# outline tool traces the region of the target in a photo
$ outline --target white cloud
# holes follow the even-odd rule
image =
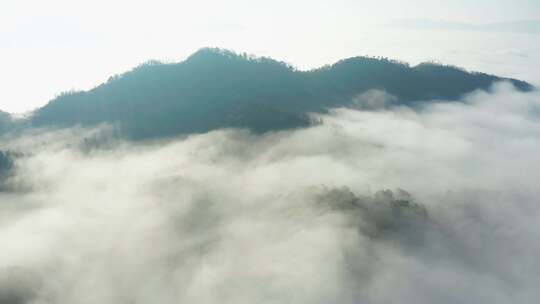
[[[260,136],[237,130],[223,130],[160,143],[146,144],[121,143],[96,150],[79,149],[81,138],[92,137],[81,130],[68,130],[43,137],[22,137],[3,141],[3,149],[9,146],[28,152],[18,162],[11,184],[17,191],[0,193],[0,303],[9,299],[33,303],[169,303],[186,302],[209,303],[357,303],[417,302],[422,303],[531,303],[538,298],[539,268],[536,262],[540,236],[537,228],[539,216],[537,183],[539,179],[540,123],[537,109],[540,101],[538,92],[520,93],[503,84],[488,93],[477,92],[466,97],[463,104],[453,102],[431,105],[417,112],[402,108],[365,112],[339,108],[323,117],[324,125]],[[400,199],[408,199],[408,195],[397,188],[406,189],[420,206],[405,207]],[[394,189],[393,197],[378,189]]]

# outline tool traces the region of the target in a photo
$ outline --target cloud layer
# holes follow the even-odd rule
[[[68,130],[2,140],[1,148],[20,151],[10,178],[4,182],[10,190],[0,194],[0,303],[398,303],[533,303],[540,295],[538,290],[540,267],[536,260],[540,249],[538,185],[540,178],[540,93],[520,93],[503,83],[491,91],[472,93],[460,103],[450,102],[430,105],[415,112],[405,107],[370,111],[336,109],[321,117],[323,125],[259,136],[240,130],[223,130],[169,141],[140,144],[110,143],[95,150],[90,143],[104,130]],[[379,98],[386,95],[373,92],[360,99]]]

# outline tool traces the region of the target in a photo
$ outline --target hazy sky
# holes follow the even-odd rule
[[[88,89],[107,79],[112,74],[123,72],[149,59],[179,61],[201,47],[214,46],[280,59],[304,69],[330,63],[341,58],[356,55],[381,55],[416,63],[427,60],[436,60],[477,70],[524,79],[536,83],[540,82],[530,71],[540,67],[540,21],[540,4],[539,0],[502,0],[454,1],[420,0],[403,1],[391,0],[368,1],[350,0],[251,1],[243,0],[221,1],[171,1],[165,0],[143,1],[92,1],[54,0],[48,1],[0,0],[0,110],[18,113],[28,111],[44,104],[60,92],[72,89]]]

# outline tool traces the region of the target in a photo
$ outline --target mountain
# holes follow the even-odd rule
[[[309,71],[299,71],[285,63],[266,58],[254,58],[225,50],[205,48],[179,63],[163,63],[151,61],[123,74],[111,77],[108,81],[88,91],[64,93],[35,111],[26,124],[31,127],[68,127],[76,125],[90,126],[102,123],[111,123],[120,136],[131,139],[140,139],[201,132],[227,127],[237,127],[248,128],[255,132],[261,132],[305,126],[310,123],[307,113],[324,111],[331,107],[348,106],[355,97],[371,89],[381,89],[394,96],[397,103],[414,106],[424,100],[453,99],[477,89],[488,89],[496,81],[507,80],[520,90],[532,90],[532,86],[525,82],[481,73],[471,73],[456,67],[427,63],[412,67],[407,64],[383,58],[357,57],[342,60],[332,65]]]
[[[11,115],[5,112],[1,111],[0,112],[0,134],[1,134],[10,130],[13,128],[13,121]]]

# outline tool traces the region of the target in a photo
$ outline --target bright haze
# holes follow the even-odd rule
[[[243,303],[354,304],[418,303],[533,304],[540,300],[540,90],[540,30],[538,1],[277,1],[258,3],[251,1],[3,1],[0,5],[0,185],[0,304],[104,304]]]
[[[433,60],[508,77],[514,77],[536,83],[540,81],[531,71],[540,69],[540,2],[533,0],[468,1],[464,0],[444,1],[414,0],[405,2],[394,0],[370,1],[339,0],[335,1],[206,1],[131,1],[3,0],[0,9],[0,96],[0,110],[13,113],[23,113],[44,105],[60,93],[74,89],[89,89],[104,81],[111,75],[122,72],[150,59],[180,61],[201,47],[220,47],[261,56],[267,56],[288,62],[302,69],[314,68],[343,58],[360,55],[383,56],[406,61],[412,64]]]

